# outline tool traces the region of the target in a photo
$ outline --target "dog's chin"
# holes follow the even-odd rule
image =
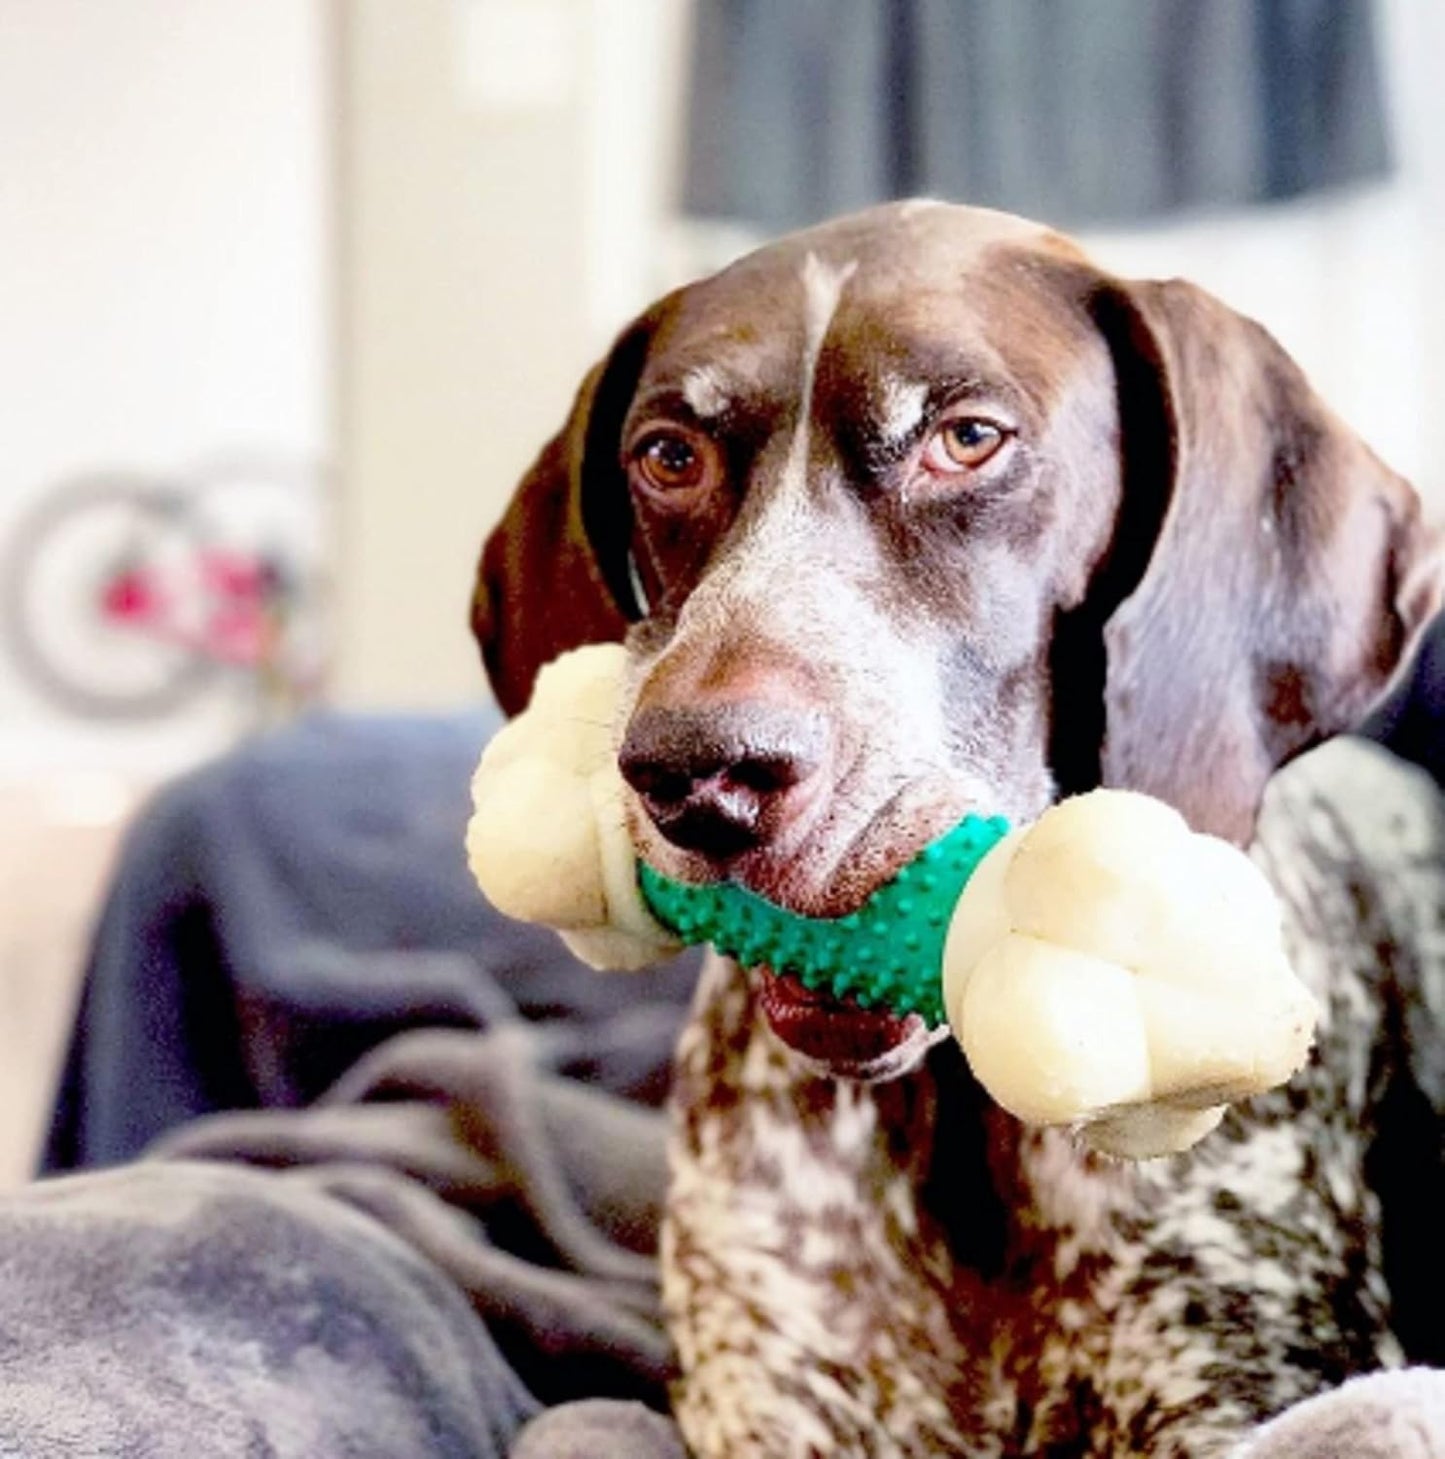
[[[917,1015],[902,1016],[870,1009],[807,988],[795,978],[760,968],[753,970],[760,1008],[771,1032],[813,1075],[862,1082],[878,1082],[897,1078],[913,1070],[947,1029],[929,1029]]]

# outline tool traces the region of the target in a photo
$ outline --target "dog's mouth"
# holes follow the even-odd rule
[[[797,977],[765,967],[757,968],[759,1005],[773,1034],[792,1050],[831,1072],[860,1078],[887,1064],[895,1052],[927,1035],[924,1023],[917,1015],[901,1016],[880,1010],[864,1008],[851,1001],[807,988]]]
[[[699,885],[717,879],[720,869],[729,881],[796,915],[827,922],[853,915],[925,845],[957,821],[962,811],[939,796],[920,804],[898,806],[894,817],[876,819],[863,835],[851,837],[846,864],[790,846],[735,856],[723,867],[705,858],[678,857],[672,847],[660,857],[675,880]],[[821,1075],[861,1081],[895,1077],[940,1035],[918,1015],[865,1006],[850,996],[824,988],[812,988],[788,970],[759,963],[749,968],[760,1010],[772,1035]]]
[[[699,885],[723,877],[782,909],[810,919],[839,920],[857,911],[924,846],[955,824],[969,807],[958,795],[940,795],[937,785],[919,783],[912,798],[897,797],[887,816],[875,816],[865,828],[846,840],[846,860],[835,851],[806,845],[774,845],[727,859],[726,863],[658,846],[645,817],[638,817],[636,839],[647,848],[643,857],[676,880]],[[896,1077],[947,1030],[930,1028],[921,1016],[865,1006],[845,995],[809,987],[789,971],[758,963],[750,968],[759,1008],[773,1036],[825,1076],[864,1080]]]

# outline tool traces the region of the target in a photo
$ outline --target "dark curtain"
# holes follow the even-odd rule
[[[684,206],[693,215],[730,218],[781,231],[896,196],[927,195],[1001,208],[1068,227],[1156,219],[1180,209],[1256,204],[1374,177],[1386,171],[1389,157],[1371,0],[697,0]]]

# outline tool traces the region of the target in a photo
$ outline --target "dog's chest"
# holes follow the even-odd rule
[[[720,961],[711,966],[679,1054],[673,1180],[664,1235],[664,1299],[684,1378],[675,1397],[678,1416],[697,1454],[921,1454],[1002,1452],[1023,1411],[1037,1413],[1045,1387],[1065,1387],[1075,1344],[1051,1325],[1078,1254],[1053,1244],[1036,1275],[1027,1252],[1005,1273],[997,1193],[960,1150],[958,1183],[943,1191],[929,1171],[951,1165],[933,1158],[938,1129],[931,1081],[912,1077],[873,1087],[804,1078],[757,1025],[746,981]],[[1088,1226],[1106,1197],[1082,1167],[1050,1172],[1058,1213]],[[1027,1373],[1018,1371],[1014,1356],[1025,1348],[1032,1356]],[[959,1261],[960,1240],[979,1260]],[[948,1239],[936,1207],[946,1205]]]

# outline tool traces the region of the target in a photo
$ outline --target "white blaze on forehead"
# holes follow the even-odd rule
[[[850,260],[838,268],[825,263],[811,250],[807,255],[800,273],[804,294],[804,334],[795,429],[785,469],[785,479],[792,484],[800,483],[807,469],[809,427],[817,363],[844,287],[857,269],[856,260]]]
[[[809,251],[800,272],[804,291],[804,325],[803,388],[800,394],[805,403],[809,400],[817,360],[844,287],[857,269],[856,260],[850,260],[839,268],[823,262],[816,253]]]
[[[928,402],[928,387],[924,382],[888,375],[883,382],[879,428],[884,440],[890,444],[907,439],[921,421]]]
[[[681,389],[683,397],[699,419],[710,419],[724,414],[730,403],[732,393],[731,383],[720,371],[708,366],[699,366],[687,371],[682,380]]]

